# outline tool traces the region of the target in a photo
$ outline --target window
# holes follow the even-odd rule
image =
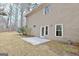
[[[44,27],[42,27],[42,36],[44,36]]]
[[[48,35],[48,26],[46,26],[46,30],[45,34]]]
[[[46,6],[43,10],[43,12],[45,15],[49,13],[49,6]]]
[[[63,25],[61,24],[57,25],[55,25],[55,36],[63,36]]]

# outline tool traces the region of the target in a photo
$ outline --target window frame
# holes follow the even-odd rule
[[[49,6],[46,6],[43,10],[43,14],[46,15],[49,13]]]
[[[47,24],[45,27],[45,35],[47,36],[49,35],[49,24],[48,26]],[[47,31],[48,34],[46,35],[46,27],[47,25],[48,28],[48,33]]]
[[[55,37],[63,37],[63,30],[63,24],[55,24]],[[62,30],[60,30],[62,33],[61,32],[62,35],[61,36],[57,36],[56,34],[57,30],[57,26],[60,25],[62,28],[61,27]],[[58,31],[59,31],[59,30],[58,30]]]

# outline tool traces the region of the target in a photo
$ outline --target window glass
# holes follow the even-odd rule
[[[48,14],[49,12],[49,6],[47,6],[43,9],[44,11],[43,10],[44,14]]]
[[[62,36],[62,25],[56,25],[56,36]]]
[[[47,36],[48,34],[48,26],[46,26],[46,32],[45,32]]]
[[[55,26],[58,27],[56,29],[57,31],[61,31],[62,30],[62,26],[60,25]]]

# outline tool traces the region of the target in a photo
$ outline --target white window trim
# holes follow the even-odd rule
[[[63,37],[63,24],[55,24],[55,37]],[[57,25],[61,25],[62,27],[62,36],[56,36],[56,27]]]
[[[43,14],[45,15],[49,13],[49,6],[46,6],[43,10]],[[48,11],[45,9],[48,8]],[[45,12],[46,12],[46,13],[45,14]]]

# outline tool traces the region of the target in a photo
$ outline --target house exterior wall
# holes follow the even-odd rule
[[[52,38],[54,40],[67,41],[71,41],[69,40],[73,41],[77,41],[78,43],[79,39],[79,4],[65,4],[61,3],[63,4],[50,4],[49,11],[49,13],[45,15],[44,13],[43,15],[43,9],[40,11],[36,13],[29,17],[28,18],[28,27],[29,25],[32,29],[32,34],[36,36],[40,36],[40,27],[43,26],[48,25],[49,27],[49,35],[45,38],[50,38],[51,39]],[[56,37],[55,34],[55,24],[63,24],[63,37]],[[33,26],[36,25],[35,27]]]

